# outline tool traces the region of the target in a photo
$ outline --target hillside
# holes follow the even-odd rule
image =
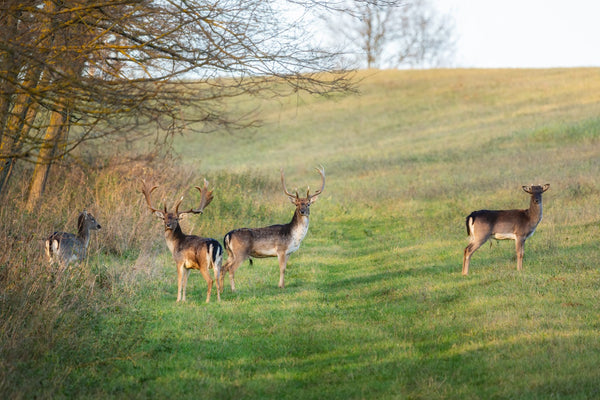
[[[141,166],[89,178],[103,229],[94,241],[80,297],[61,298],[60,307],[86,298],[93,304],[74,315],[66,311],[48,324],[31,324],[29,340],[2,354],[12,356],[2,365],[8,372],[0,381],[14,398],[40,397],[282,399],[350,399],[367,398],[454,399],[503,398],[538,399],[556,398],[579,399],[600,397],[599,293],[600,177],[600,69],[555,69],[547,70],[480,70],[360,71],[358,93],[317,98],[300,93],[288,98],[264,100],[240,99],[230,105],[242,113],[259,108],[263,126],[251,129],[180,137],[174,142],[180,161],[167,167]],[[187,218],[183,230],[219,239],[231,228],[289,222],[294,210],[280,188],[279,169],[284,167],[289,188],[318,188],[321,179],[314,168],[321,164],[326,170],[325,192],[311,208],[310,229],[299,250],[290,257],[284,290],[278,289],[277,259],[256,259],[252,266],[245,262],[236,275],[236,293],[230,291],[227,277],[221,302],[203,303],[207,285],[197,272],[191,273],[186,304],[176,304],[176,273],[158,221],[148,214],[138,188],[141,175],[163,184],[155,197],[173,199],[206,176],[216,196],[202,216]],[[468,277],[460,275],[463,251],[468,242],[464,218],[475,209],[526,208],[530,198],[520,186],[533,183],[550,183],[550,189],[543,196],[544,217],[534,235],[526,241],[523,271],[517,271],[513,241],[494,241],[475,252]],[[44,347],[36,331],[49,324],[52,335]],[[43,356],[26,350],[43,346]],[[30,358],[11,362],[17,353]],[[32,222],[15,220],[11,228]]]

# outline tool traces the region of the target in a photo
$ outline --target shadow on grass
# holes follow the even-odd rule
[[[237,398],[260,399],[270,398],[285,399],[340,399],[374,397],[395,398],[399,397],[436,399],[449,398],[511,398],[534,399],[562,397],[595,398],[599,393],[597,384],[600,374],[596,369],[600,347],[593,332],[527,332],[489,342],[463,338],[450,328],[430,332],[425,329],[418,329],[395,336],[390,335],[384,340],[370,328],[362,331],[334,324],[315,327],[310,324],[297,324],[292,328],[274,325],[270,335],[240,334],[225,334],[222,339],[204,339],[200,337],[172,338],[166,336],[146,339],[144,356],[134,359],[115,360],[92,366],[82,366],[72,378],[79,377],[78,390],[69,395],[111,396],[124,395],[134,398],[173,396],[231,399]],[[95,387],[83,384],[97,374],[111,379]]]

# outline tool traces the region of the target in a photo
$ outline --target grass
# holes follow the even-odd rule
[[[14,215],[8,207],[1,208],[2,255],[0,262],[1,360],[0,389],[10,398],[275,398],[538,399],[586,399],[599,397],[600,328],[598,251],[600,186],[600,70],[594,69],[528,70],[362,71],[359,94],[318,99],[304,95],[263,102],[264,127],[236,133],[182,138],[175,143],[181,159],[177,164],[106,168],[85,178],[70,171],[50,186],[76,209],[57,212],[56,204],[43,205],[39,215]],[[226,287],[222,302],[203,303],[206,285],[197,272],[190,275],[187,304],[176,304],[175,269],[157,221],[147,214],[138,186],[140,176],[161,184],[155,198],[171,202],[183,193],[190,202],[198,200],[191,186],[205,176],[215,189],[215,199],[202,216],[184,220],[184,231],[220,239],[231,228],[288,222],[293,208],[281,193],[278,170],[284,166],[288,187],[318,187],[320,179],[313,167],[323,164],[327,175],[325,191],[311,210],[311,227],[299,251],[290,257],[285,290],[278,290],[277,260],[262,259],[238,269],[235,294]],[[479,208],[525,208],[529,199],[519,186],[531,183],[551,183],[544,197],[544,219],[526,245],[523,271],[517,272],[513,241],[502,241],[483,246],[472,258],[469,277],[461,276],[462,252],[467,243],[464,217]],[[79,207],[90,206],[104,228],[93,238],[88,263],[49,283],[39,278],[46,269],[35,245],[23,245],[27,227],[36,221],[36,235],[73,226]],[[87,179],[92,204],[72,184],[76,180]],[[256,102],[237,104],[252,110]],[[19,210],[17,195],[10,205]]]

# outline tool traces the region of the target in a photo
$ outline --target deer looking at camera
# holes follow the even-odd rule
[[[188,214],[194,214],[203,213],[204,208],[209,205],[213,198],[212,191],[208,191],[208,182],[204,179],[204,186],[195,188],[201,192],[201,200],[198,208],[179,212],[179,207],[182,201],[183,197],[176,203],[172,212],[168,212],[165,203],[163,211],[151,206],[150,196],[158,186],[149,187],[144,180],[142,191],[150,211],[164,222],[166,243],[176,263],[178,278],[178,289],[177,302],[186,300],[186,290],[188,277],[191,269],[199,270],[208,285],[206,303],[210,301],[213,281],[210,277],[208,269],[213,269],[217,288],[217,297],[220,302],[220,281],[222,257],[222,248],[218,241],[214,239],[184,234],[181,229],[179,222]]]
[[[522,186],[523,190],[531,195],[530,208],[523,210],[481,210],[471,213],[466,219],[466,226],[470,241],[469,245],[465,248],[464,252],[462,274],[467,276],[468,272],[470,259],[473,253],[491,237],[498,239],[508,239],[515,240],[517,259],[517,269],[522,271],[522,263],[524,252],[524,244],[526,239],[533,235],[537,226],[542,218],[542,193],[549,189],[549,184],[539,185]]]
[[[73,262],[80,262],[87,256],[87,248],[89,244],[91,230],[99,230],[101,227],[92,214],[83,209],[78,218],[78,235],[70,233],[62,232],[55,232],[48,237],[45,242],[45,252],[50,263],[57,263],[63,268]]]
[[[224,238],[224,243],[228,258],[223,268],[224,271],[229,271],[231,290],[235,291],[234,275],[239,266],[247,259],[251,258],[278,257],[280,273],[279,287],[284,289],[284,276],[288,259],[291,253],[295,252],[299,247],[308,230],[309,223],[310,205],[314,203],[325,187],[325,177],[324,168],[317,169],[322,179],[321,188],[311,195],[309,188],[305,197],[300,197],[299,193],[292,194],[286,188],[283,169],[281,169],[281,180],[284,193],[296,207],[292,220],[287,224],[256,228],[244,228],[233,230],[226,234]]]

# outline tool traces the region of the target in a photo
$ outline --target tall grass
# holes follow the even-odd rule
[[[132,215],[130,206],[118,212],[105,213],[104,200],[113,194],[102,189],[107,180],[116,179],[115,172],[89,173],[91,171],[63,171],[50,183],[46,201],[37,210],[27,213],[20,193],[27,188],[17,185],[11,188],[14,194],[0,208],[0,241],[2,245],[0,265],[0,351],[2,363],[0,385],[2,392],[26,398],[37,391],[52,390],[54,384],[45,380],[62,376],[64,366],[60,362],[53,366],[51,354],[67,354],[86,343],[95,321],[127,298],[128,294],[121,291],[128,285],[114,285],[117,275],[127,275],[122,268],[108,270],[107,266],[89,262],[64,269],[49,264],[43,255],[43,240],[51,233],[57,230],[75,232],[78,213],[84,208],[96,215],[105,229],[92,233],[88,258],[96,259],[102,252],[105,259],[124,254],[124,250],[132,241],[128,233],[140,225],[139,213]],[[120,189],[119,193],[124,202],[127,191]],[[22,375],[23,370],[35,371],[30,376]],[[125,179],[120,185],[128,184]],[[127,280],[135,279],[131,275]]]
[[[600,350],[598,335],[600,279],[598,265],[600,146],[600,71],[596,69],[557,70],[468,70],[363,72],[359,94],[326,99],[299,95],[262,104],[265,126],[247,131],[182,138],[176,145],[181,161],[121,165],[108,161],[103,169],[56,171],[44,204],[35,213],[24,213],[18,185],[0,210],[0,393],[13,398],[115,397],[298,398],[593,398],[598,397]],[[174,264],[164,242],[162,224],[149,214],[140,191],[140,178],[160,185],[153,195],[156,203],[171,205],[184,194],[184,204],[195,205],[199,199],[193,187],[207,177],[216,197],[203,215],[183,220],[183,231],[219,239],[232,228],[288,222],[294,209],[280,191],[279,168],[284,167],[289,188],[319,187],[320,178],[313,168],[323,163],[327,178],[325,190],[311,210],[311,227],[299,251],[291,256],[284,290],[277,289],[277,260],[266,259],[244,264],[236,274],[237,293],[226,288],[222,303],[203,304],[205,284],[197,273],[190,276],[187,304],[177,304]],[[544,197],[544,217],[534,236],[526,242],[523,272],[515,271],[514,243],[505,241],[482,247],[473,256],[469,277],[461,277],[462,252],[467,243],[464,217],[478,208],[526,208],[529,198],[519,187],[531,183],[551,183]],[[41,238],[55,230],[73,231],[79,210],[86,207],[104,227],[92,237],[87,263],[60,272],[50,268],[42,257]],[[256,103],[241,103],[237,107],[253,109]]]
[[[237,221],[253,222],[273,213],[273,207],[267,207],[264,198],[273,195],[276,186],[259,175],[232,175],[225,173],[209,176],[203,175],[189,167],[179,167],[169,162],[124,164],[108,161],[103,169],[56,169],[42,205],[32,212],[26,212],[22,194],[28,188],[16,178],[8,199],[0,209],[0,361],[0,392],[19,398],[29,398],[43,392],[45,397],[54,397],[64,378],[74,372],[63,363],[80,362],[69,357],[80,357],[82,349],[92,347],[99,351],[95,358],[115,359],[123,334],[118,332],[112,341],[108,337],[100,348],[89,342],[97,338],[99,326],[116,315],[130,315],[132,299],[150,283],[152,287],[158,282],[170,287],[174,281],[169,273],[167,278],[162,266],[172,264],[164,243],[162,224],[152,217],[140,192],[142,178],[160,186],[154,193],[156,203],[171,208],[180,195],[185,195],[184,204],[196,205],[199,200],[193,185],[199,185],[203,177],[211,178],[211,189],[217,181],[216,195],[222,200],[210,206],[213,217],[190,219],[182,223],[184,231],[221,240],[227,229],[233,226],[232,210],[236,210]],[[92,212],[102,226],[101,230],[92,232],[87,260],[81,265],[72,265],[64,269],[48,263],[43,250],[45,237],[57,230],[75,233],[78,214],[83,208]],[[103,361],[91,360],[90,365]]]

